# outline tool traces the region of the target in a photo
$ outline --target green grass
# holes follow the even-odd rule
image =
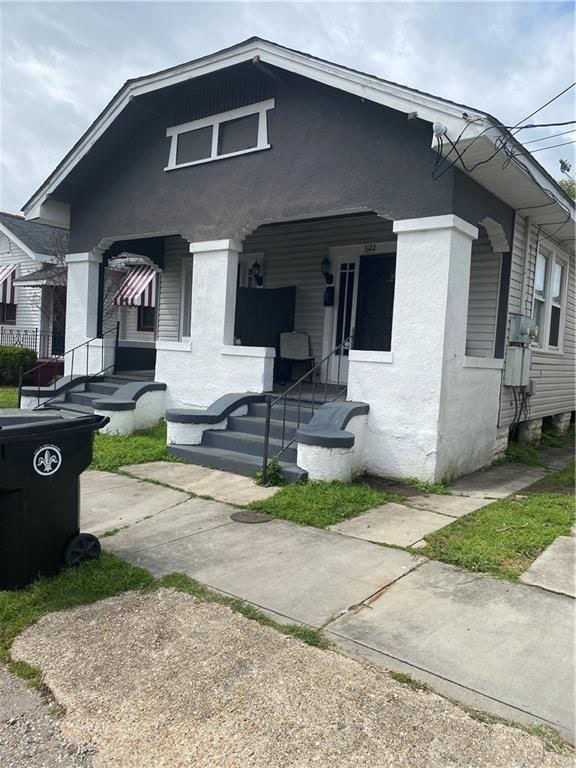
[[[528,443],[510,442],[505,454],[504,461],[510,463],[520,463],[532,466],[543,466],[543,461],[541,456],[537,447]]]
[[[215,603],[226,606],[250,620],[254,620],[264,626],[273,628],[284,634],[295,637],[307,644],[316,647],[325,648],[330,647],[330,643],[318,630],[294,624],[283,624],[274,620],[251,605],[239,599],[226,596],[213,591],[183,573],[173,573],[161,578],[157,581],[158,586],[172,588],[192,595],[201,601]]]
[[[93,459],[90,469],[113,471],[124,465],[135,464],[157,461],[179,461],[174,457],[169,455],[166,450],[166,423],[163,421],[149,429],[128,436],[108,435],[99,433],[95,434]]]
[[[0,408],[13,408],[17,407],[17,389],[13,387],[6,387],[0,386]]]
[[[445,528],[425,536],[426,547],[418,550],[418,554],[455,565],[473,571],[491,573],[503,578],[517,580],[536,557],[560,535],[570,535],[575,516],[574,499],[560,488],[560,492],[548,493],[535,493],[501,500],[457,520]],[[574,470],[573,466],[558,473],[565,481]]]
[[[153,577],[146,571],[132,566],[108,553],[103,553],[100,559],[77,568],[64,570],[56,577],[39,579],[26,588],[18,591],[0,591],[0,660],[8,663],[11,670],[33,683],[39,682],[39,672],[25,663],[10,661],[9,650],[14,637],[45,614],[93,602],[131,590],[152,586],[155,582]]]
[[[249,619],[297,638],[310,645],[324,648],[330,645],[328,640],[317,630],[297,625],[282,625],[241,600],[220,595],[182,574],[172,574],[156,580],[148,571],[133,566],[105,551],[98,560],[75,568],[64,569],[59,575],[48,578],[40,578],[24,589],[11,591],[0,591],[0,662],[4,662],[12,672],[38,688],[41,684],[41,671],[25,662],[10,659],[10,648],[15,637],[46,614],[96,602],[128,591],[166,587],[188,593],[200,600],[225,605]]]
[[[415,477],[411,477],[404,480],[403,482],[407,485],[425,493],[430,493],[440,495],[452,495],[446,483],[435,483],[421,480]]]
[[[372,508],[391,501],[402,502],[402,497],[375,489],[363,483],[346,484],[339,482],[310,482],[284,486],[273,496],[268,499],[252,502],[249,507],[277,518],[289,520],[300,524],[323,528],[344,521]]]

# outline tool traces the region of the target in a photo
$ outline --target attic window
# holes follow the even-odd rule
[[[267,124],[267,111],[274,108],[274,99],[265,101],[168,128],[166,134],[171,140],[168,164],[163,170],[167,171],[227,158],[269,148]]]

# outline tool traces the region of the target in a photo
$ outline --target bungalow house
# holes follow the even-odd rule
[[[265,456],[278,456],[285,477],[344,478],[364,469],[379,475],[440,480],[488,465],[513,433],[534,440],[544,418],[553,418],[558,429],[567,427],[574,404],[574,203],[507,128],[489,114],[253,37],[241,44],[166,70],[128,81],[24,207],[27,219],[70,226],[66,374],[55,392],[25,391],[26,405],[46,401],[63,409],[91,408],[111,416],[110,428],[124,433],[167,414],[170,450],[188,461],[253,473]],[[104,320],[103,298],[107,293],[130,314],[116,340],[114,324]],[[117,267],[125,270],[122,283],[111,292],[108,277]]]
[[[40,359],[60,355],[64,352],[65,308],[66,298],[64,257],[68,250],[68,228],[27,220],[20,215],[0,212],[0,346],[21,346],[34,349]]]

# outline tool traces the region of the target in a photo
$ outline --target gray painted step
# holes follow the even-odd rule
[[[260,436],[239,432],[228,430],[208,430],[203,433],[202,446],[208,446],[223,449],[229,451],[248,454],[259,457],[263,457],[264,445],[264,439]],[[285,449],[281,457],[282,460],[288,463],[296,463],[297,457],[297,451],[295,446]],[[272,438],[269,442],[269,450],[268,455],[270,460],[279,453],[282,447],[281,440]],[[289,441],[285,441],[285,445]]]
[[[65,398],[66,402],[81,405],[92,406],[94,400],[101,399],[102,395],[96,392],[79,392],[74,390],[66,393]]]
[[[92,392],[97,393],[109,396],[115,393],[119,389],[120,384],[116,383],[101,381],[100,379],[96,379],[91,381],[86,384],[86,392]]]
[[[93,414],[94,410],[92,407],[63,401],[57,401],[49,403],[46,407],[46,409],[54,409],[63,412],[69,412],[75,415],[80,415]]]
[[[256,456],[238,453],[217,448],[201,445],[197,446],[171,445],[167,449],[168,453],[176,456],[190,463],[231,472],[247,476],[252,476],[261,469],[261,459]],[[294,465],[281,461],[279,464],[280,470],[286,482],[292,483],[307,479],[307,472]]]
[[[302,405],[299,411],[297,402],[290,401],[285,410],[283,403],[272,407],[272,419],[282,421],[284,418],[294,426],[299,420],[300,424],[305,424],[309,422],[312,417],[312,412],[311,407]],[[252,403],[248,405],[248,415],[262,418],[266,417],[266,403]]]
[[[228,417],[228,428],[234,431],[263,436],[265,432],[266,423],[265,419],[258,417],[244,416]],[[273,419],[270,423],[270,436],[274,438],[282,438],[283,426],[283,421]],[[284,433],[285,441],[290,440],[295,436],[296,430],[296,426],[291,422],[287,422],[285,426]]]

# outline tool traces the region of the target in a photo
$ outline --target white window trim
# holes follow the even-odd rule
[[[534,263],[534,283],[531,314],[534,318],[536,301],[540,300],[543,304],[544,323],[540,333],[541,341],[532,342],[531,347],[538,352],[548,352],[552,354],[563,354],[569,279],[569,260],[558,252],[556,248],[547,241],[539,245]],[[547,258],[547,265],[545,277],[545,290],[543,298],[536,296],[535,278],[536,270],[536,261],[541,248],[547,252],[541,254]],[[553,268],[555,263],[559,263],[563,268],[563,281],[560,304],[552,302],[552,284]],[[561,312],[559,330],[559,346],[550,346],[549,339],[552,306],[559,306]]]
[[[170,127],[166,131],[166,136],[171,139],[168,165],[163,169],[167,171],[173,170],[237,156],[270,148],[268,141],[267,112],[275,107],[275,99],[268,100],[182,124]],[[257,146],[224,154],[218,154],[219,132],[219,127],[221,123],[244,117],[255,115],[259,115]],[[207,127],[212,127],[211,153],[209,157],[185,163],[177,163],[178,139],[179,135]]]

